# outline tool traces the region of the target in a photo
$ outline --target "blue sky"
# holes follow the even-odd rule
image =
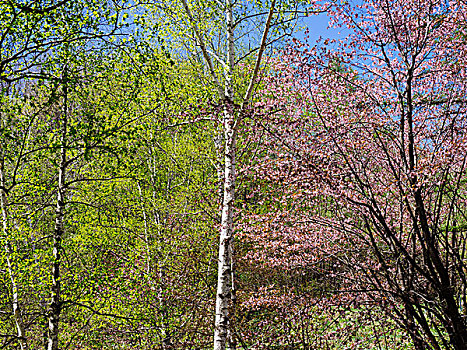
[[[328,38],[332,39],[345,37],[344,36],[349,32],[342,28],[338,29],[332,28],[327,28],[328,26],[329,18],[326,13],[308,17],[304,21],[303,25],[309,28],[309,38],[310,44],[315,43],[320,36],[324,38]],[[295,37],[299,39],[303,39],[304,35],[303,31],[296,34]]]

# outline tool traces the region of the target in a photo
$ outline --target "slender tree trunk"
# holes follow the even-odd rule
[[[233,99],[234,94],[232,82],[234,63],[234,45],[233,4],[231,0],[227,0],[225,9],[227,33],[227,62],[225,70],[224,109],[224,140],[225,144],[224,151],[224,184],[218,261],[218,278],[216,298],[216,307],[214,341],[214,350],[225,350],[227,345],[232,350],[234,350],[235,346],[234,337],[232,333],[229,311],[232,294],[233,281],[232,258],[234,234],[233,227],[233,214],[235,195],[236,176],[235,172],[236,150],[236,135],[237,119],[236,121]]]
[[[159,281],[157,288],[157,296],[160,316],[162,317],[160,332],[161,330],[161,345],[163,350],[173,349],[168,322],[169,315],[168,314],[165,295],[165,278],[166,274],[161,252],[158,252],[157,266],[157,270]],[[140,196],[141,208],[143,216],[147,261],[146,272],[148,281],[151,286],[151,289],[154,288],[154,282],[152,276],[153,270],[152,265],[150,241],[149,224],[148,216],[143,201],[143,196],[141,186],[139,182],[137,182],[138,189]],[[158,228],[159,238],[161,234],[159,229],[160,225],[159,213],[155,212],[154,217],[154,222]],[[153,196],[155,193],[153,190]]]
[[[68,116],[67,105],[67,83],[65,80],[64,87],[64,105],[62,118],[60,156],[58,174],[57,194],[55,214],[55,226],[53,236],[53,253],[52,274],[51,297],[48,312],[48,343],[47,350],[59,350],[59,342],[58,338],[59,332],[59,325],[61,310],[61,302],[60,298],[61,288],[60,274],[61,260],[62,240],[64,232],[65,191],[65,180],[67,164],[66,140]]]
[[[220,238],[218,264],[218,279],[216,299],[216,317],[215,321],[214,346],[214,350],[225,350],[228,336],[229,324],[229,307],[231,298],[232,276],[231,264],[232,260],[233,228],[233,208],[235,192],[235,167],[236,145],[234,125],[234,117],[231,112],[225,112],[226,116],[225,129],[225,174]]]
[[[4,247],[8,272],[12,288],[12,304],[13,316],[16,324],[18,340],[21,350],[28,350],[21,310],[19,305],[18,288],[15,280],[13,268],[11,261],[11,251],[8,236],[8,214],[7,205],[6,184],[4,170],[4,158],[2,154],[0,161],[0,188],[1,196],[0,200],[2,215],[2,231],[4,239]]]

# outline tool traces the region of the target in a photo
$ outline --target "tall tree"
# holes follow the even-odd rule
[[[203,61],[205,74],[215,90],[222,116],[221,121],[223,129],[221,138],[219,170],[222,186],[219,247],[218,254],[218,274],[214,334],[214,349],[223,350],[227,347],[235,348],[236,337],[233,333],[232,319],[229,310],[235,298],[235,290],[233,260],[233,250],[234,232],[233,221],[236,179],[237,135],[239,125],[248,113],[250,100],[259,78],[263,55],[266,48],[293,31],[297,20],[307,6],[311,6],[314,2],[301,3],[275,0],[262,4],[246,2],[220,1],[207,2],[182,0],[182,3],[158,3],[154,16],[158,22],[169,21],[176,14],[183,17],[182,23],[178,19],[174,22],[180,25],[165,38],[170,43],[179,43],[182,54],[194,61]],[[247,82],[242,86],[239,77],[240,67],[252,54],[255,58]],[[243,45],[243,40],[250,41]],[[164,20],[162,13],[167,16]]]
[[[354,32],[338,49],[318,48],[299,43],[277,62],[276,72],[280,78],[266,90],[272,106],[280,105],[287,111],[265,120],[262,126],[269,132],[263,158],[259,160],[258,169],[266,178],[283,184],[280,215],[270,215],[270,228],[284,243],[291,242],[290,250],[304,249],[300,264],[312,265],[324,256],[334,261],[329,272],[345,291],[367,291],[359,296],[381,303],[411,336],[416,349],[465,349],[467,338],[464,303],[466,286],[465,263],[465,224],[466,106],[465,18],[467,9],[461,2],[427,1],[367,1],[360,7],[344,6],[333,8],[333,20],[347,25]],[[268,240],[258,240],[260,247]]]

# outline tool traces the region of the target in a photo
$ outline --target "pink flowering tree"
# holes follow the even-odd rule
[[[298,42],[278,59],[263,92],[266,100],[258,106],[264,112],[255,119],[254,159],[244,176],[249,181],[242,206],[241,236],[248,245],[244,257],[258,268],[268,271],[272,269],[294,272],[318,281],[326,293],[345,291],[351,298],[379,305],[410,335],[416,349],[467,348],[466,274],[467,194],[466,188],[467,128],[466,109],[467,5],[454,1],[416,0],[394,1],[364,1],[363,6],[342,5],[331,10],[332,25],[347,27],[352,32],[346,40],[326,41],[314,47]],[[304,292],[297,289],[295,295]]]

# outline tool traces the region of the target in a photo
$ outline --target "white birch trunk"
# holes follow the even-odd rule
[[[64,105],[62,119],[60,157],[58,173],[57,193],[55,215],[55,226],[53,236],[53,253],[52,274],[51,297],[50,303],[48,309],[48,339],[47,350],[59,350],[59,325],[61,310],[61,278],[60,274],[62,241],[64,230],[65,188],[65,180],[67,163],[66,138],[68,117],[67,102],[67,83],[65,80],[64,93]]]
[[[6,184],[4,170],[4,160],[2,155],[0,166],[0,188],[1,195],[0,200],[2,215],[2,219],[3,223],[2,227],[2,231],[4,239],[4,247],[6,258],[7,268],[10,279],[12,290],[12,309],[17,331],[18,342],[20,346],[21,350],[27,350],[28,348],[20,306],[19,304],[18,287],[15,280],[13,268],[11,261],[11,251],[8,240],[8,216],[7,205]]]
[[[162,255],[159,251],[158,254],[157,265],[159,282],[157,288],[157,296],[159,307],[159,311],[162,319],[160,328],[161,334],[161,342],[162,350],[171,349],[172,347],[171,336],[169,330],[168,319],[169,315],[168,315],[165,297],[165,273],[164,262],[162,259]],[[138,180],[137,184],[140,197],[140,202],[144,223],[144,235],[146,246],[147,263],[146,272],[147,278],[152,290],[155,284],[152,278],[153,269],[152,268],[151,249],[149,241],[150,237],[148,216],[143,201],[144,200],[140,183]],[[160,224],[159,214],[155,211],[154,216],[154,221],[157,228],[158,226],[158,237],[162,236],[159,230]],[[152,169],[154,175],[156,169]],[[153,191],[153,199],[155,195],[155,191]]]
[[[232,275],[231,264],[232,260],[233,228],[233,207],[235,195],[235,171],[236,141],[234,117],[231,111],[225,111],[225,159],[223,200],[221,222],[218,263],[218,277],[216,299],[216,310],[214,340],[214,350],[225,350],[228,338],[229,322],[229,309],[232,293]]]
[[[236,151],[236,128],[237,124],[236,115],[233,102],[234,93],[232,83],[232,77],[234,65],[234,36],[232,3],[231,0],[227,0],[225,9],[227,33],[227,62],[225,70],[224,107],[223,115],[224,123],[224,139],[225,143],[224,152],[224,182],[220,238],[219,244],[218,267],[218,277],[216,299],[216,308],[214,338],[214,350],[225,350],[228,345],[230,349],[235,348],[231,326],[232,322],[229,318],[230,314],[229,310],[233,294],[233,272],[232,268],[233,256],[232,258],[234,236],[233,225],[233,214],[235,195],[236,175],[235,171]]]

